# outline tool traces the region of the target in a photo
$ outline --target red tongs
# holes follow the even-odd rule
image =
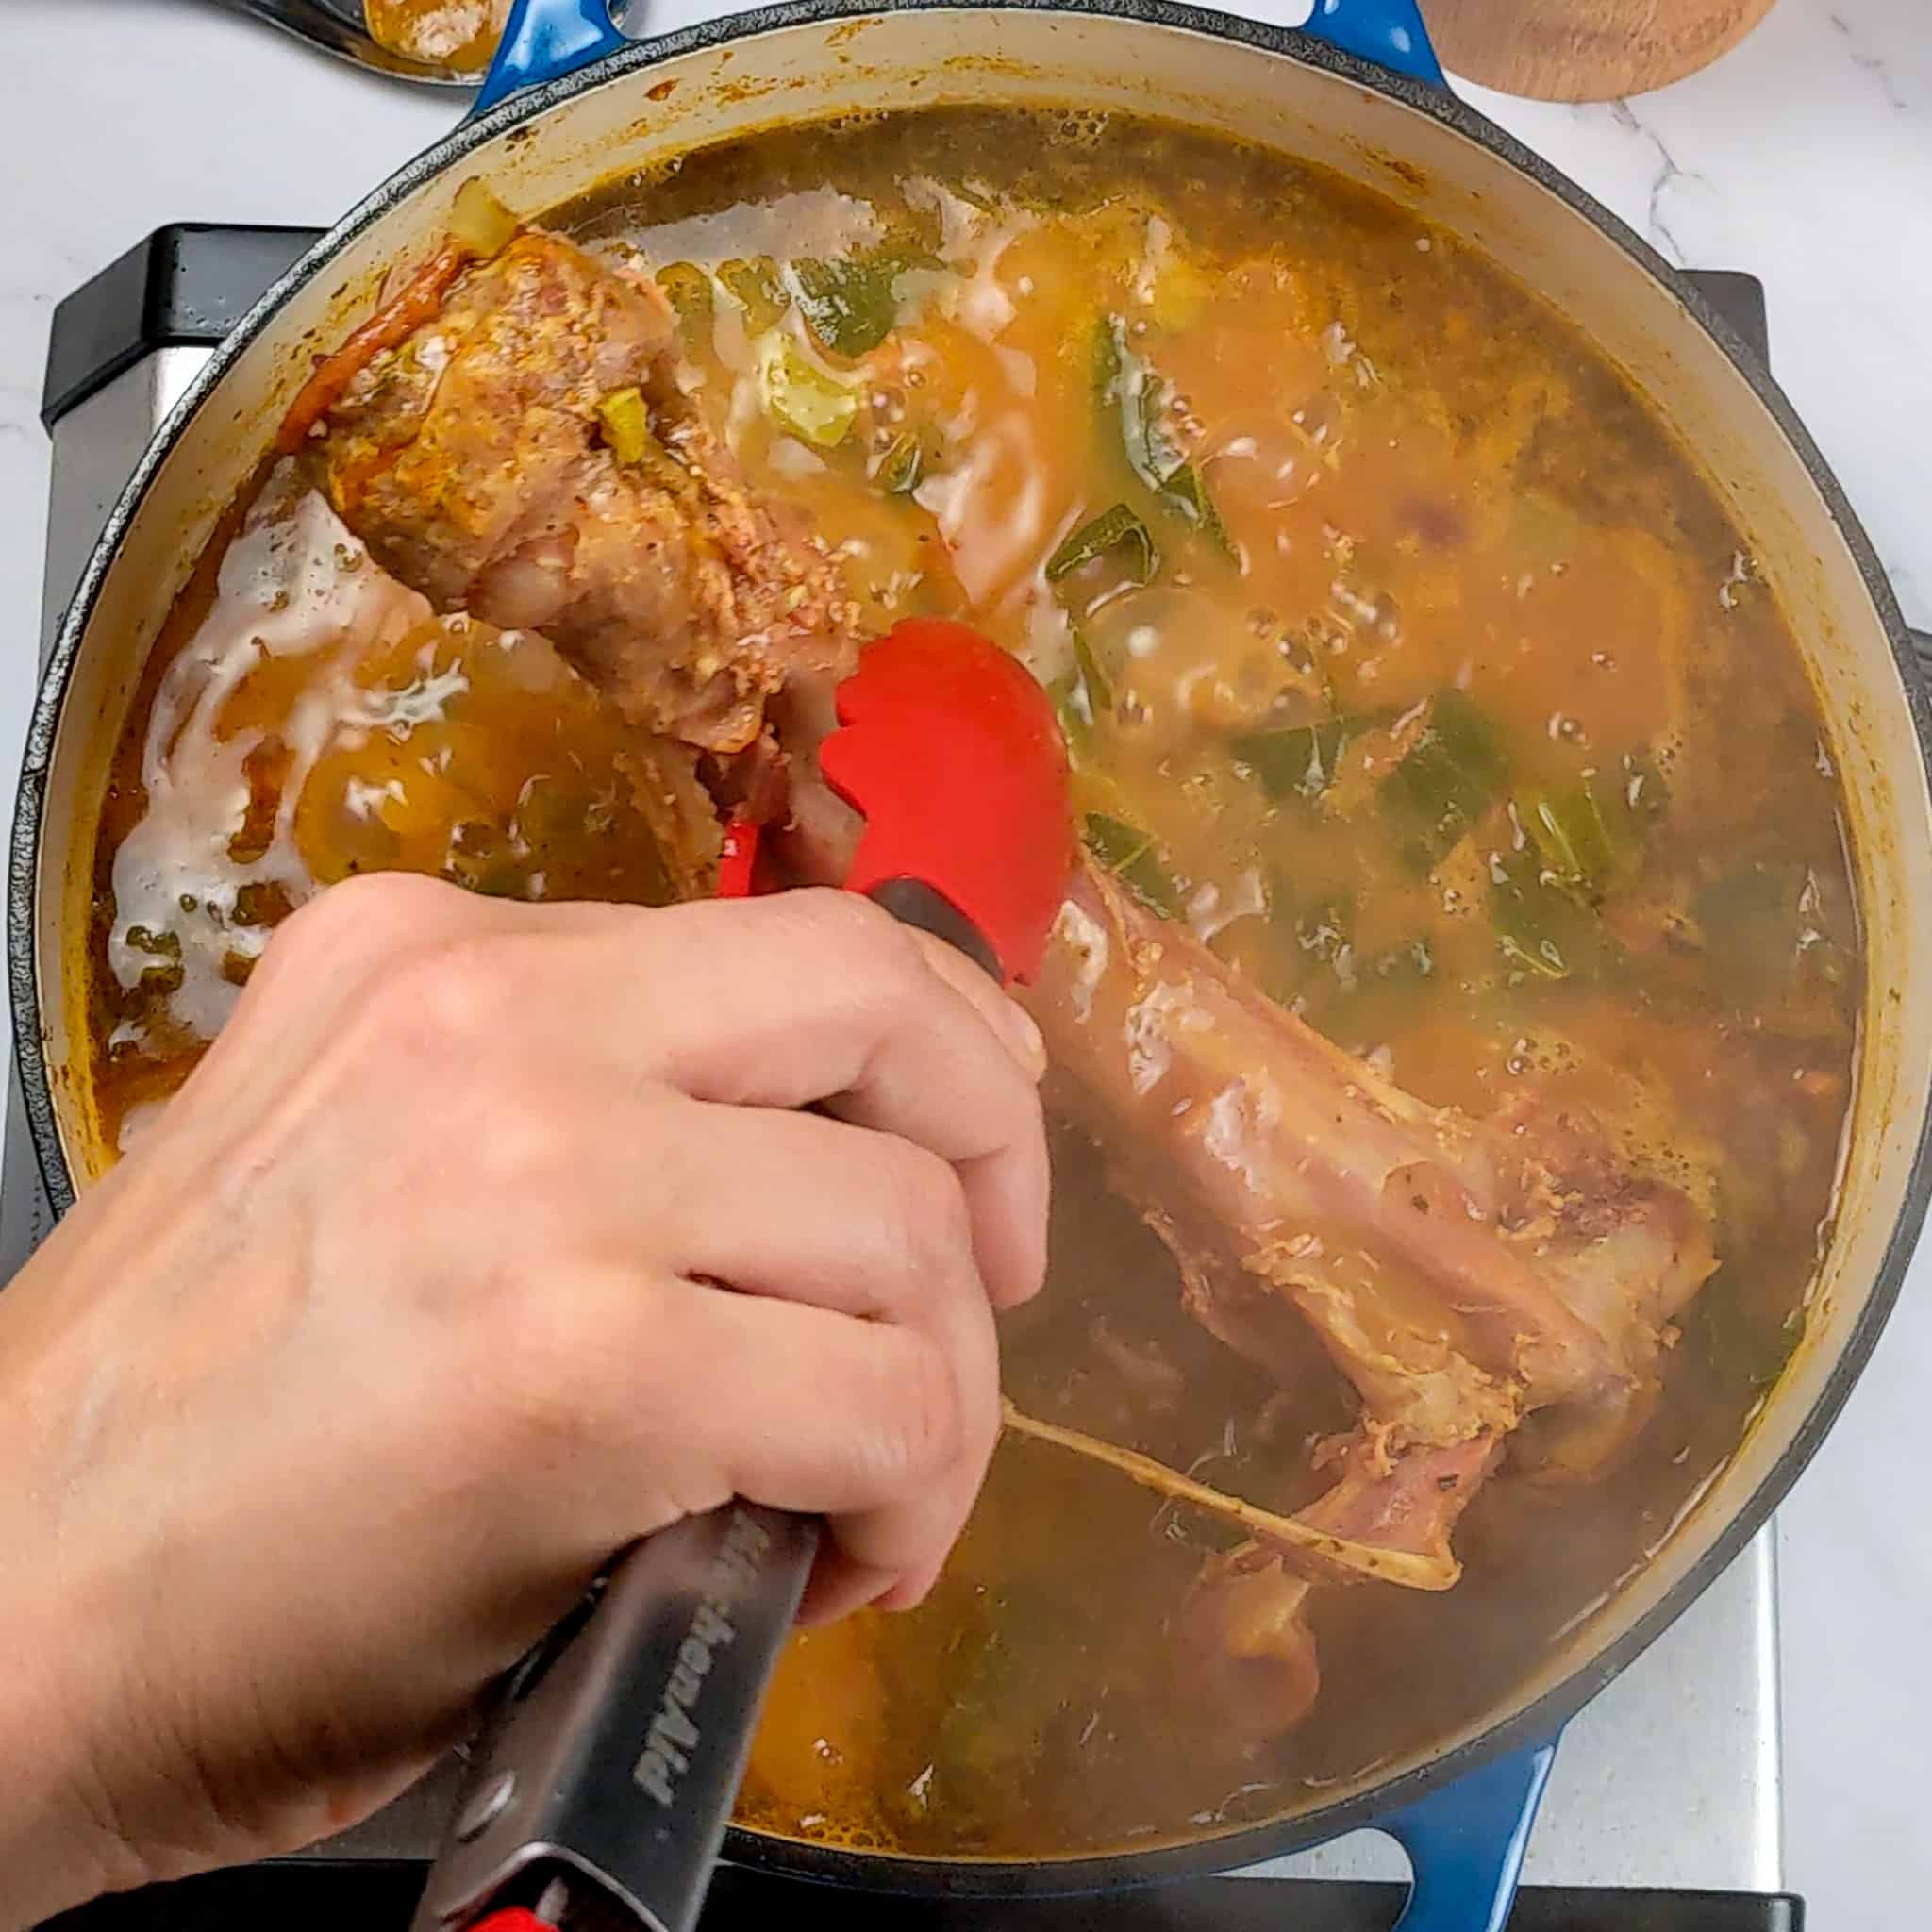
[[[1051,704],[1032,675],[1007,653],[964,625],[925,619],[905,621],[866,651],[858,670],[837,690],[839,726],[821,746],[820,767],[832,791],[863,817],[866,825],[843,885],[882,904],[902,920],[949,941],[1004,984],[1033,978],[1066,889],[1070,861],[1067,751]],[[736,820],[727,831],[719,896],[745,896],[758,890],[758,827]]]
[[[625,1922],[659,1932],[691,1932],[701,1909],[737,1794],[770,1673],[792,1624],[818,1544],[817,1523],[743,1503],[675,1525],[624,1551],[585,1604],[515,1674],[473,1757],[463,1793],[415,1922],[416,1932],[541,1932]],[[989,641],[958,624],[915,619],[873,644],[835,696],[839,727],[820,748],[825,780],[866,822],[845,886],[957,946],[1005,984],[1035,975],[1071,870],[1067,754],[1050,702],[1027,671]],[[721,896],[748,896],[761,884],[756,827],[731,827],[719,880]]]

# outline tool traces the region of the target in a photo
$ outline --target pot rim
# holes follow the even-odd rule
[[[501,137],[576,97],[675,58],[770,34],[907,12],[1074,14],[1213,38],[1331,74],[1387,97],[1464,136],[1585,217],[1671,296],[1742,376],[1809,477],[1853,558],[1897,666],[1924,775],[1932,785],[1932,699],[1887,575],[1844,491],[1766,365],[1683,274],[1582,188],[1454,93],[1374,65],[1308,34],[1168,0],[780,0],[775,4],[672,30],[530,89],[463,123],[382,182],[275,283],[208,360],[151,444],[109,514],[62,619],[31,713],[8,857],[7,952],[17,1065],[33,1147],[54,1213],[63,1214],[77,1197],[59,1132],[41,1014],[36,937],[44,791],[74,666],[105,577],[183,427],[273,323],[286,301],[417,190]],[[736,1864],[803,1879],[907,1895],[1002,1896],[1073,1894],[1226,1873],[1369,1826],[1502,1754],[1546,1742],[1697,1599],[1768,1521],[1835,1422],[1894,1307],[1932,1195],[1932,1101],[1920,1124],[1904,1196],[1873,1285],[1817,1395],[1763,1478],[1652,1610],[1518,1713],[1395,1776],[1295,1816],[1173,1843],[1058,1859],[939,1859],[844,1849],[732,1827],[725,1854]]]

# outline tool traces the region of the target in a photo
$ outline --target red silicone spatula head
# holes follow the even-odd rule
[[[840,726],[821,746],[820,766],[832,790],[866,820],[846,889],[870,893],[897,880],[914,880],[941,895],[985,939],[1008,979],[1033,979],[1066,890],[1072,861],[1068,759],[1051,701],[1026,669],[990,641],[958,623],[906,620],[871,646],[835,696]]]

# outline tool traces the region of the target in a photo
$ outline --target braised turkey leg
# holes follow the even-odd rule
[[[307,462],[334,507],[386,567],[444,611],[460,608],[502,627],[539,630],[610,694],[632,723],[691,747],[728,758],[760,741],[766,701],[801,668],[847,669],[857,642],[835,569],[782,508],[753,497],[730,456],[678,387],[675,317],[654,282],[565,241],[535,230],[520,234],[491,261],[451,265],[438,308],[420,321],[406,291],[358,336],[371,350],[359,368],[337,367],[313,422],[295,416]]]
[[[1448,1530],[1495,1459],[1496,1446],[1530,1411],[1555,1405],[1575,1412],[1579,1461],[1601,1458],[1641,1415],[1667,1325],[1714,1266],[1707,1225],[1682,1193],[1624,1169],[1587,1122],[1523,1113],[1492,1125],[1424,1105],[1255,991],[1188,933],[1150,911],[1090,860],[1074,881],[1032,1005],[1073,1107],[1132,1156],[1124,1183],[1177,1257],[1191,1309],[1224,1339],[1267,1360],[1254,1294],[1281,1296],[1313,1327],[1362,1399],[1361,1428],[1341,1452],[1341,1478],[1302,1519],[1335,1534],[1435,1554],[1453,1574]]]

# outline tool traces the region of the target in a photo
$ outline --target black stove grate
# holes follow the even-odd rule
[[[725,1867],[717,1875],[699,1932],[732,1932],[738,1927],[785,1925],[789,1932],[1391,1932],[1405,1900],[1402,1885],[1220,1878],[1068,1899],[917,1901],[845,1890]],[[426,1868],[417,1863],[293,1861],[190,1880],[91,1907],[49,1922],[40,1932],[341,1932],[406,1927],[423,1889]],[[1795,1897],[1683,1891],[1525,1887],[1519,1891],[1507,1932],[1804,1932],[1804,1903]]]

